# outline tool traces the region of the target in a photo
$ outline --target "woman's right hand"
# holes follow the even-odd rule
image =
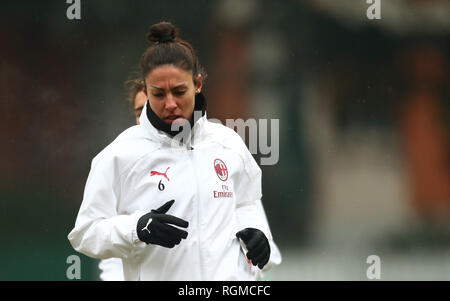
[[[175,201],[174,199],[166,203],[158,209],[151,210],[151,212],[144,215],[138,220],[137,227],[137,235],[140,240],[148,244],[156,244],[168,248],[172,248],[180,243],[182,239],[186,239],[188,232],[173,226],[172,225],[178,226],[182,228],[187,228],[189,224],[187,221],[171,215],[166,214]]]

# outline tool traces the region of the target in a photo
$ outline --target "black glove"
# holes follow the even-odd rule
[[[270,255],[270,246],[268,240],[262,231],[252,228],[246,228],[240,231],[236,235],[236,237],[240,238],[245,244],[248,251],[246,255],[247,258],[252,261],[252,264],[256,266],[256,265],[261,269],[266,265],[269,259]]]
[[[165,214],[168,211],[175,201],[169,201],[159,208],[155,210],[151,210],[151,212],[144,215],[138,220],[137,227],[137,235],[140,240],[148,244],[154,244],[169,248],[172,248],[180,243],[181,239],[185,239],[189,233],[168,224],[172,224],[183,228],[187,228],[189,223],[186,221],[174,216]]]

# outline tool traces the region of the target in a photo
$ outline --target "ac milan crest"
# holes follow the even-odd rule
[[[218,159],[215,159],[214,162],[214,169],[216,173],[220,180],[225,181],[228,179],[228,172],[227,168],[225,164],[222,160]]]

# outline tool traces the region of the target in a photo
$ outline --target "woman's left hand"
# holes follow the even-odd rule
[[[246,228],[243,230],[239,231],[236,235],[237,238],[241,239],[245,244],[248,251],[246,257],[251,261],[253,265],[258,266],[261,270],[266,265],[269,260],[270,256],[270,246],[267,238],[263,232],[257,229],[253,228]]]

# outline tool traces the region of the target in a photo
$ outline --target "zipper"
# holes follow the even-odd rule
[[[200,210],[200,199],[199,194],[200,190],[199,188],[197,172],[196,172],[193,155],[193,148],[189,147],[188,148],[188,154],[192,168],[194,175],[196,186],[197,191],[196,192],[196,199],[197,205],[196,207],[197,215],[198,247],[199,254],[200,270],[200,275],[201,281],[204,281],[203,259],[201,247],[201,231]]]

